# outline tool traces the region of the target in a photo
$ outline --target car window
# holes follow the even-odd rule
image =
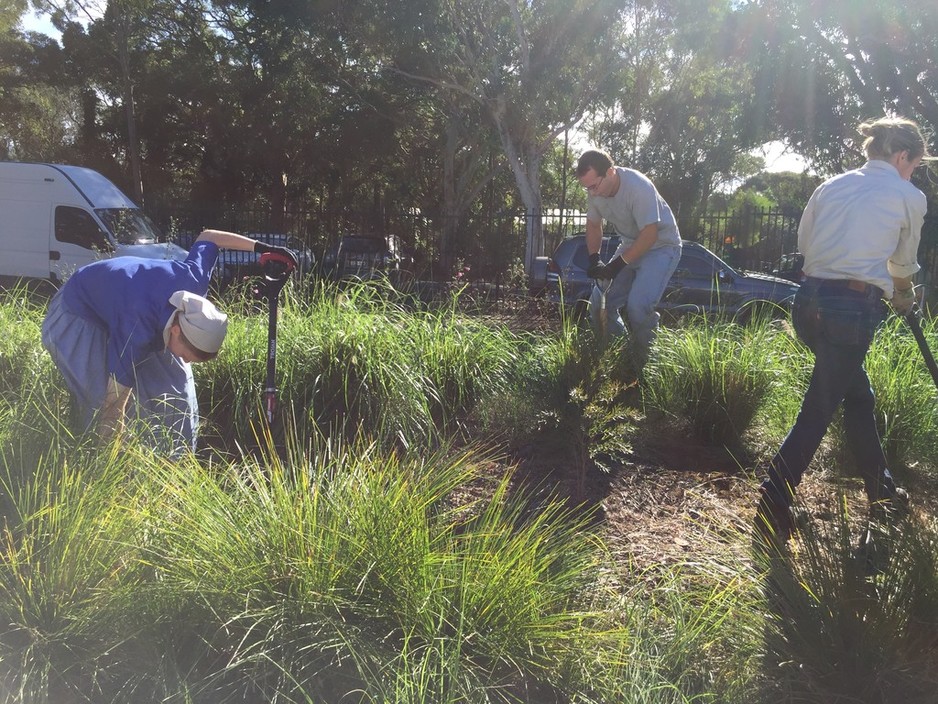
[[[145,244],[159,241],[161,239],[159,230],[149,217],[139,210],[132,208],[111,208],[107,209],[97,209],[96,212],[118,241],[123,244]]]
[[[684,250],[675,273],[679,275],[704,278],[708,278],[713,275],[714,269],[712,260],[704,258],[697,253],[692,251]]]
[[[579,241],[577,244],[572,263],[576,268],[583,269],[587,269],[589,265],[589,260],[588,253],[585,241]]]
[[[109,251],[113,249],[105,233],[88,212],[80,208],[65,206],[57,206],[55,210],[55,239],[60,242],[74,244],[84,248],[100,251]]]
[[[585,239],[580,238],[576,242],[576,249],[573,257],[572,264],[577,268],[585,270],[589,265],[589,259]],[[620,241],[618,237],[608,238],[604,238],[601,246],[600,253],[603,262],[607,262],[611,259],[619,245]]]

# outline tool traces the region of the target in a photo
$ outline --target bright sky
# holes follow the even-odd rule
[[[31,8],[28,13],[23,16],[22,21],[23,28],[28,31],[39,32],[60,40],[60,33],[54,28],[49,20],[47,15],[37,16]]]
[[[777,172],[788,171],[798,173],[802,173],[806,171],[813,173],[804,158],[797,154],[790,152],[782,142],[776,141],[764,144],[762,150],[756,150],[752,153],[763,156],[766,162],[766,172]]]

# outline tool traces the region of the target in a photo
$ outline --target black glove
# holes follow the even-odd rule
[[[597,272],[601,269],[603,265],[601,261],[599,253],[589,254],[589,265],[587,271],[587,275],[591,278],[597,278]]]
[[[616,256],[608,263],[599,267],[592,276],[597,279],[604,280],[613,280],[619,272],[628,264],[621,256]]]
[[[268,244],[260,241],[256,241],[254,247],[254,252],[260,254],[273,254],[284,260],[283,264],[289,264],[291,270],[299,267],[299,260],[297,254],[292,250],[286,247]]]

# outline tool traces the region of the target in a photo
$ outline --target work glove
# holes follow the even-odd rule
[[[286,247],[268,244],[260,241],[256,241],[254,247],[254,252],[260,254],[271,254],[276,255],[274,259],[279,259],[283,264],[288,265],[291,271],[299,267],[299,260],[297,254],[292,250]]]
[[[911,310],[916,300],[915,295],[914,286],[907,289],[895,288],[893,296],[890,303],[894,310],[901,315],[907,315]]]
[[[604,280],[613,280],[619,272],[628,264],[621,256],[616,256],[606,264],[597,268],[593,277],[594,278]]]
[[[589,254],[589,265],[587,271],[587,275],[591,278],[598,278],[597,273],[603,266],[599,253]]]

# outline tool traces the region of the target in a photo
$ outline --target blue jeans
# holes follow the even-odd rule
[[[769,499],[782,506],[791,505],[793,494],[842,402],[846,441],[854,457],[869,500],[873,502],[894,496],[895,485],[887,467],[876,425],[874,411],[875,399],[863,363],[877,328],[886,316],[887,310],[879,289],[870,286],[866,292],[849,289],[839,281],[828,282],[818,279],[809,279],[801,287],[795,298],[792,316],[797,335],[815,354],[815,363],[809,385],[795,423],[771,462],[762,489]]]
[[[608,321],[608,335],[621,336],[626,332],[620,309],[625,308],[631,334],[636,364],[641,368],[647,360],[651,345],[656,335],[660,314],[655,311],[668,282],[679,262],[682,248],[676,245],[649,250],[636,262],[621,270],[612,283],[607,293],[606,302]],[[594,285],[590,301],[590,315],[594,329],[599,329],[598,317],[600,290]]]

